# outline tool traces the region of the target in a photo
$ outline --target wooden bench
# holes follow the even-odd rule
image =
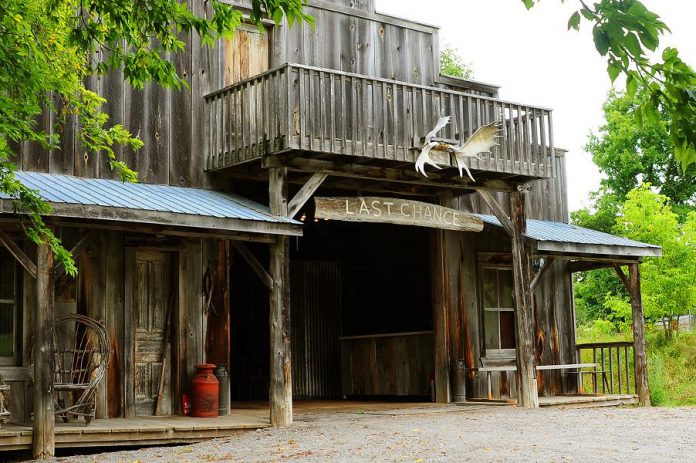
[[[536,365],[536,371],[559,370],[576,370],[574,371],[566,371],[565,374],[574,374],[578,375],[578,394],[584,394],[583,379],[584,374],[596,375],[601,373],[604,386],[608,389],[607,371],[601,370],[597,370],[599,363],[577,363],[574,364]],[[487,392],[488,400],[493,400],[491,377],[491,373],[496,372],[517,372],[516,364],[497,361],[491,362],[488,360],[484,361],[482,358],[482,363],[489,363],[481,367],[468,368],[467,370],[477,373],[481,372],[485,372],[487,376]],[[582,370],[585,368],[593,368],[593,370]]]

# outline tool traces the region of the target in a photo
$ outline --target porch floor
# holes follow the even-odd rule
[[[212,438],[228,436],[243,430],[264,428],[269,426],[269,416],[268,407],[260,408],[234,409],[229,416],[213,418],[197,418],[180,416],[96,419],[88,427],[81,423],[56,423],[55,432],[55,443],[57,448],[80,446],[85,447],[154,445],[168,443],[190,443]],[[0,450],[14,450],[31,448],[32,438],[32,429],[30,425],[5,424],[0,429]]]
[[[539,407],[580,408],[603,407],[638,404],[638,396],[633,394],[618,394],[596,395],[585,394],[581,395],[561,395],[549,397],[539,397]],[[491,400],[483,398],[481,399],[471,399],[464,403],[466,405],[516,405],[515,399],[495,399]]]

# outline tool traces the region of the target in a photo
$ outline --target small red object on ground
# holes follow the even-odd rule
[[[191,416],[198,417],[218,417],[219,388],[219,383],[217,379],[213,374],[214,364],[200,364],[196,366],[196,373],[192,381]]]

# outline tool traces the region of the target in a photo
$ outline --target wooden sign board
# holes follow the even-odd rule
[[[479,232],[483,230],[483,223],[481,219],[473,215],[458,210],[423,202],[393,198],[367,197],[315,197],[315,218],[354,222],[364,222],[385,223],[436,228],[449,230]]]

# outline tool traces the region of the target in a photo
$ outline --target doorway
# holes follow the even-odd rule
[[[126,409],[132,410],[135,416],[152,416],[158,414],[169,415],[172,411],[172,357],[171,346],[172,320],[177,320],[178,294],[176,275],[177,258],[175,253],[155,250],[128,249],[127,256],[126,311],[126,332],[131,331],[132,335],[126,334],[126,338],[132,338],[132,360],[127,368],[131,378],[126,383],[126,398],[132,405]]]

